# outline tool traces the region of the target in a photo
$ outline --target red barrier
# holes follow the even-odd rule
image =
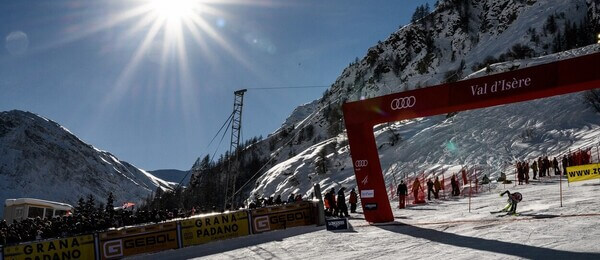
[[[493,75],[399,93],[343,104],[344,117],[356,179],[361,195],[361,202],[366,221],[374,223],[390,222],[394,220],[386,190],[373,130],[374,126],[381,123],[487,107],[576,92],[600,87],[600,52],[575,58]]]

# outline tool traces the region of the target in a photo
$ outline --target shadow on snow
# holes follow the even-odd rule
[[[390,225],[382,225],[377,227],[394,232],[443,244],[503,254],[532,259],[542,259],[546,258],[555,259],[600,259],[600,253],[573,252],[527,245],[496,240],[459,235],[410,225],[401,223],[397,223]]]

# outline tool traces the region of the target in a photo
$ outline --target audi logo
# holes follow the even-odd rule
[[[391,109],[394,110],[398,110],[402,109],[409,108],[413,107],[416,103],[416,99],[414,96],[411,96],[407,97],[399,98],[392,100],[391,105]]]
[[[366,167],[368,164],[368,160],[359,160],[355,161],[355,167]]]

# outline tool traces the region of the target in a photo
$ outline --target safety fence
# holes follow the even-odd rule
[[[130,227],[70,237],[24,243],[14,245],[0,246],[0,260],[59,259],[93,259],[97,260],[116,259],[134,255],[150,253],[208,243],[214,241],[239,237],[292,227],[312,225],[317,223],[319,209],[316,202],[298,202],[296,203],[250,210],[244,210],[215,214],[196,216],[182,220],[142,226]]]
[[[454,173],[449,173],[445,171],[433,172],[422,172],[409,177],[402,178],[408,189],[408,194],[406,198],[406,202],[415,204],[424,203],[429,194],[428,193],[427,181],[430,179],[434,184],[434,190],[436,190],[435,185],[436,177],[439,184],[439,188],[437,196],[440,200],[454,196],[468,197],[486,191],[486,185],[482,187],[482,183],[488,184],[490,182],[482,180],[488,177],[482,172],[486,171],[480,167],[472,166],[474,167],[465,167]],[[395,180],[390,185],[388,190],[390,199],[396,198],[397,188],[400,180]],[[456,183],[456,194],[452,194],[453,190],[452,185],[452,178]],[[430,197],[434,198],[436,194],[432,193]]]

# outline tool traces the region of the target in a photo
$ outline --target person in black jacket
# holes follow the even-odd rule
[[[431,193],[434,193],[434,197],[435,196],[434,185],[433,181],[430,179],[432,178],[428,179],[427,183],[428,191],[428,200],[431,200]]]
[[[555,175],[559,175],[561,174],[558,161],[556,157],[554,157],[552,163]]]
[[[357,200],[358,198],[357,193],[356,193],[354,188],[353,187],[350,193],[349,201],[350,205],[351,213],[356,213],[357,204]]]
[[[347,205],[345,199],[345,195],[344,190],[345,192],[345,187],[343,187],[338,191],[337,202],[337,206],[339,214],[339,217],[349,217],[349,215]]]
[[[399,199],[399,208],[405,208],[405,202],[407,194],[408,188],[407,190],[407,185],[405,184],[403,180],[401,180],[401,182],[398,186],[397,190],[397,194]]]

